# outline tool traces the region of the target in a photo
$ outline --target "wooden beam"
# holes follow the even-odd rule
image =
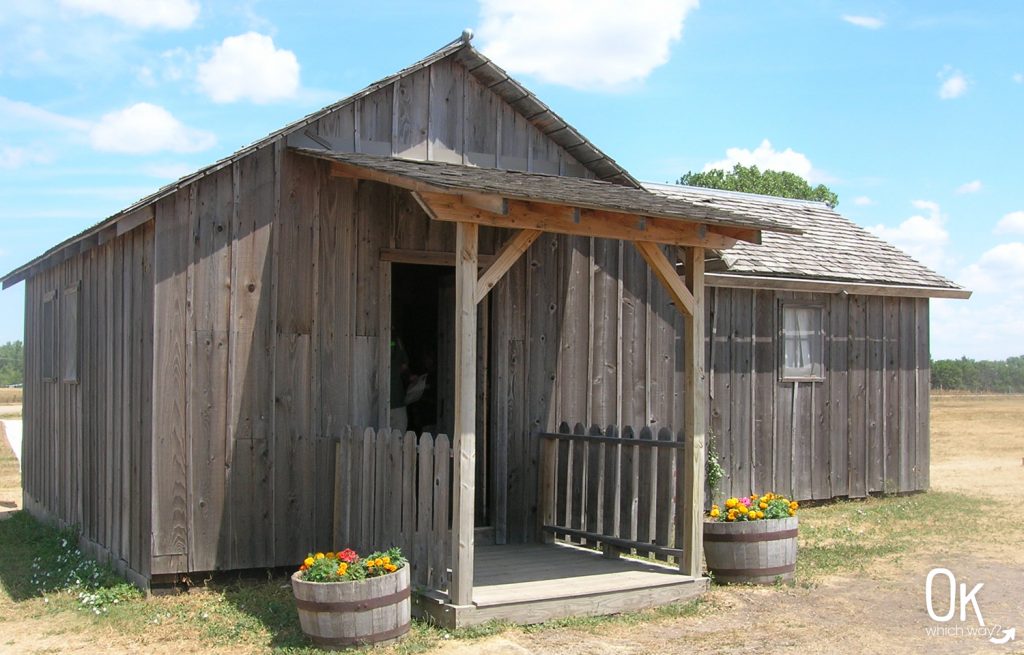
[[[668,259],[657,243],[638,241],[633,244],[641,254],[668,292],[679,310],[685,315],[692,316],[696,309],[694,296],[677,274],[675,267]]]
[[[331,176],[379,182],[412,191],[425,191],[437,193],[452,193],[446,189],[414,180],[404,176],[387,173],[340,162],[332,162],[330,172]]]
[[[475,294],[475,303],[480,303],[490,291],[501,279],[520,257],[542,233],[542,231],[525,229],[518,232],[502,246],[493,263],[481,276],[476,285]]]
[[[645,241],[683,246],[698,246],[706,248],[724,249],[735,245],[737,239],[710,231],[704,224],[673,219],[647,217],[624,213],[586,209],[569,206],[509,199],[507,215],[502,216],[466,204],[459,196],[428,191],[418,191],[418,200],[431,218],[441,221],[464,222],[509,229],[527,229],[566,234],[633,241]]]
[[[890,284],[877,284],[851,281],[823,280],[803,278],[791,278],[723,273],[707,273],[706,278],[706,285],[716,287],[803,291],[815,293],[846,293],[852,295],[869,295],[893,297],[937,298],[969,299],[972,294],[970,290],[959,288]]]
[[[450,602],[456,605],[467,605],[472,602],[474,559],[474,530],[475,464],[477,307],[475,297],[478,257],[478,225],[470,223],[457,223],[456,228],[456,245],[455,388],[455,453],[452,507],[452,575],[449,592]]]
[[[391,248],[380,248],[380,261],[387,262],[420,265],[441,266],[454,267],[456,262],[456,256],[454,252],[444,251],[427,251],[411,249]],[[478,267],[490,267],[496,260],[496,255],[478,254]]]
[[[677,526],[682,525],[682,540],[680,544],[685,554],[678,560],[681,573],[698,578],[702,571],[705,469],[705,410],[708,396],[705,385],[704,254],[703,248],[687,248],[685,260],[685,285],[693,297],[693,312],[684,318],[684,374],[685,384],[684,407],[684,438],[686,446],[683,455],[683,474],[677,477]]]
[[[461,193],[461,198],[467,205],[499,215],[507,215],[508,211],[508,200],[500,195],[477,193]]]

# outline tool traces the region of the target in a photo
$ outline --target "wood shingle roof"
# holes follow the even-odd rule
[[[740,212],[754,217],[779,220],[800,229],[800,234],[764,231],[761,244],[741,242],[721,254],[721,263],[710,269],[740,275],[784,277],[962,290],[960,286],[932,270],[909,255],[846,218],[824,203],[789,199],[677,185],[645,183],[645,187],[657,195],[706,205],[720,210]]]

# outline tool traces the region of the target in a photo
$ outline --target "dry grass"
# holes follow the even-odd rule
[[[0,388],[0,405],[13,404],[21,404],[23,400],[23,389],[19,388]]]
[[[1024,495],[1024,395],[961,395],[943,394],[932,397],[931,428],[931,480],[933,489],[959,491],[977,495],[994,496],[1013,495],[1017,497]]]

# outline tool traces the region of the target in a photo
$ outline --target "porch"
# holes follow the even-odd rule
[[[708,580],[680,574],[677,568],[646,560],[609,558],[596,551],[564,543],[548,544],[518,544],[475,546],[473,603],[461,606],[452,604],[445,593],[426,591],[414,596],[414,614],[430,618],[446,628],[459,628],[498,619],[521,624],[537,623],[572,616],[604,615],[643,609],[696,598],[707,589]]]

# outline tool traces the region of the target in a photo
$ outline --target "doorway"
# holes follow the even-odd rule
[[[407,429],[416,433],[446,434],[451,437],[454,431],[455,365],[455,282],[454,267],[416,264],[391,263],[391,290],[392,406],[396,405],[399,398],[406,400]],[[476,466],[475,522],[478,528],[490,525],[489,508],[493,482],[489,473],[490,454],[488,432],[488,361],[489,345],[488,304],[486,300],[478,306]]]

